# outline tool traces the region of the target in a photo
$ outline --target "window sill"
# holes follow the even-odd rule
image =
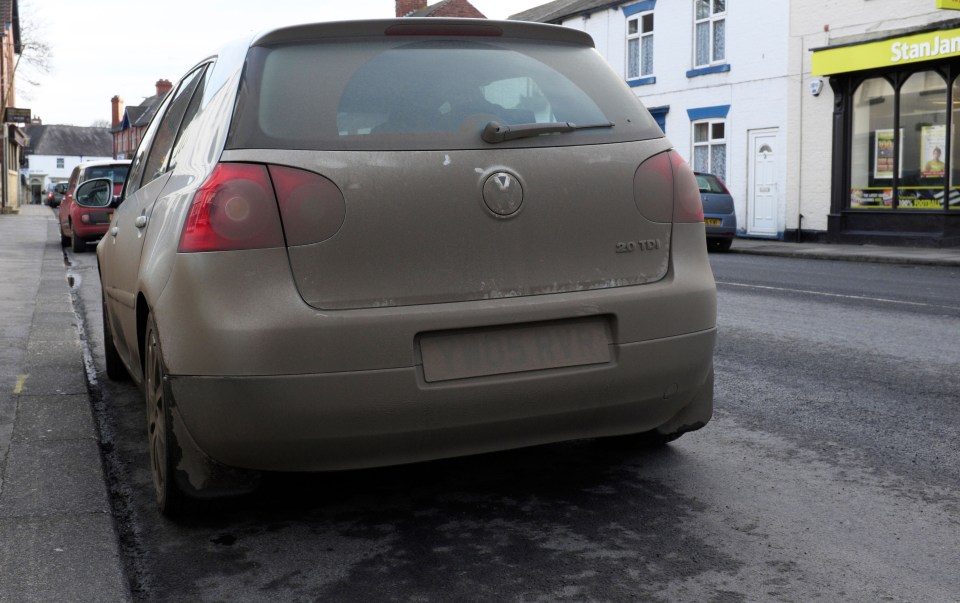
[[[656,77],[650,76],[651,77],[636,78],[638,79],[628,80],[627,83],[630,87],[636,87],[655,84],[656,82]]]
[[[718,65],[693,69],[686,72],[686,76],[690,78],[717,73],[728,72],[732,69],[729,64],[721,64],[723,65]]]

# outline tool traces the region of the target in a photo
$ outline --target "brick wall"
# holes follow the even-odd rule
[[[467,0],[450,0],[444,3],[431,13],[430,17],[478,18],[487,18],[479,11]]]
[[[395,0],[395,11],[397,17],[403,17],[413,12],[427,7],[427,0]]]

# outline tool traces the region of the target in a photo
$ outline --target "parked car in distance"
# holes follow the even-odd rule
[[[629,435],[628,441],[661,444],[705,425],[712,416],[716,289],[707,255],[701,202],[693,173],[628,86],[605,64],[587,33],[535,23],[442,19],[401,19],[310,24],[276,29],[226,47],[188,71],[163,102],[141,140],[110,233],[97,246],[103,296],[106,371],[111,379],[130,377],[144,390],[150,465],[160,512],[178,514],[194,500],[253,489],[261,472],[342,470],[413,462],[584,438]],[[106,185],[95,179],[82,185],[84,195]]]
[[[57,207],[61,204],[62,198],[66,191],[68,182],[61,182],[59,183],[51,183],[43,200],[45,204],[51,207]]]
[[[695,174],[701,198],[705,221],[707,242],[710,248],[719,251],[727,251],[731,248],[737,229],[737,223],[733,199],[724,183],[717,175],[697,172]]]
[[[82,163],[75,167],[67,183],[59,209],[59,224],[62,246],[70,246],[74,252],[84,251],[88,242],[93,242],[104,236],[109,226],[114,209],[112,203],[105,206],[88,206],[78,202],[75,197],[77,186],[84,181],[97,178],[107,178],[111,180],[115,195],[119,196],[125,182],[130,166],[131,160],[103,160]]]

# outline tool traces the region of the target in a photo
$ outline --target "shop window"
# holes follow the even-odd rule
[[[893,205],[893,177],[895,166],[894,153],[894,104],[895,92],[892,85],[885,78],[871,78],[860,84],[853,96],[853,126],[851,156],[851,179],[850,208],[855,209],[891,209]]]
[[[937,72],[925,71],[912,74],[902,84],[899,91],[899,115],[894,115],[897,93],[891,83],[883,78],[868,79],[859,86],[853,97],[853,127],[851,155],[851,209],[892,209],[919,210],[942,209],[947,167],[952,163],[947,156],[947,93],[945,80]]]
[[[631,80],[643,77],[650,77],[653,73],[653,63],[654,49],[653,45],[654,17],[653,11],[629,17],[627,24],[627,79]]]
[[[722,180],[726,180],[726,153],[725,120],[703,120],[692,123],[693,133],[693,163],[695,171],[709,173],[719,176]]]
[[[949,206],[951,210],[960,210],[960,149],[957,143],[960,139],[957,135],[958,128],[960,128],[960,77],[954,81],[952,88],[952,95],[953,103],[951,124],[952,122],[952,129],[950,143],[950,173]]]
[[[695,48],[694,67],[705,67],[725,62],[725,32],[726,0],[695,0],[695,11],[694,30]]]
[[[945,179],[947,96],[946,83],[941,75],[931,70],[912,74],[900,88],[900,102],[901,162],[897,201],[898,207],[904,209],[942,209]]]

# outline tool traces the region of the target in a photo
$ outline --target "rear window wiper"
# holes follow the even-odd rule
[[[615,126],[612,122],[580,125],[568,122],[531,123],[511,125],[501,124],[495,121],[490,121],[484,128],[481,137],[485,142],[493,144],[510,140],[547,134],[571,132],[576,130],[598,128],[611,128]]]

